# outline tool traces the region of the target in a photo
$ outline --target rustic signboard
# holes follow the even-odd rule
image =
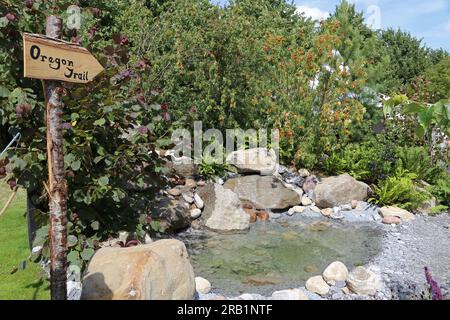
[[[56,80],[75,83],[87,83],[91,81],[100,73],[105,69],[100,64],[96,59],[88,50],[75,44],[61,40],[41,35],[23,33],[24,65],[24,77],[34,78],[46,80]]]

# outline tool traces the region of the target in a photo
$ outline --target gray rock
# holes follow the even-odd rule
[[[318,184],[319,181],[318,180],[316,176],[312,175],[307,177],[303,185],[303,189],[305,193],[309,196],[313,194],[313,192]]]
[[[348,275],[347,282],[348,288],[353,292],[359,295],[366,295],[373,296],[380,288],[380,281],[378,276],[373,272],[362,267],[357,267]]]
[[[239,173],[247,174],[250,173],[255,173],[263,175],[271,175],[276,172],[277,168],[277,157],[275,152],[273,149],[269,150],[265,148],[254,148],[256,149],[240,150],[236,151],[228,155],[226,162],[236,167]]]
[[[170,239],[172,240],[160,240],[148,245],[143,245],[127,248],[102,248],[95,253],[86,270],[83,280],[82,300],[192,300],[195,295],[195,285],[194,274],[185,245],[181,241]]]
[[[204,210],[201,219],[205,226],[213,231],[224,232],[230,232],[246,230],[249,228],[250,222],[250,216],[242,209],[240,200],[234,192],[218,184],[208,184],[197,192],[204,202]]]
[[[154,203],[153,206],[156,212],[158,212],[159,218],[166,221],[169,225],[171,230],[176,231],[189,227],[190,223],[190,216],[189,209],[181,203],[175,200],[165,197],[157,199]]]
[[[235,192],[242,201],[246,201],[252,203],[256,209],[274,209],[279,210],[289,208],[300,204],[301,200],[300,196],[296,192],[285,187],[281,181],[274,177],[268,176],[259,176],[254,175],[250,176],[244,176],[228,180],[225,184],[225,187]]]
[[[326,178],[321,181],[314,190],[313,195],[313,201],[321,208],[325,208],[334,207],[350,203],[354,200],[363,200],[367,198],[369,188],[367,184],[356,180],[347,174],[344,174],[339,176]]]

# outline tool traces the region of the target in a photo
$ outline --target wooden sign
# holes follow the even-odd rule
[[[91,81],[100,73],[105,69],[100,64],[96,59],[88,50],[75,44],[57,39],[35,34],[23,33],[24,64],[24,77],[51,80],[56,80],[75,83],[87,83]]]

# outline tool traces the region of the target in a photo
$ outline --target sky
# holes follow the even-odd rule
[[[450,0],[349,0],[349,2],[355,3],[358,10],[365,14],[367,24],[375,27],[384,29],[390,27],[395,29],[400,28],[405,31],[409,32],[415,36],[423,39],[424,44],[435,49],[443,48],[450,52]],[[307,15],[317,19],[325,17],[331,12],[333,12],[335,7],[341,0],[293,0],[299,11],[303,12]],[[223,3],[227,0],[218,0]]]

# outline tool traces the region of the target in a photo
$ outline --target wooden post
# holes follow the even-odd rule
[[[49,190],[50,228],[49,233],[50,239],[51,267],[50,272],[51,280],[51,300],[67,300],[67,288],[66,286],[67,276],[67,183],[65,177],[64,163],[63,144],[61,125],[63,87],[62,82],[43,80],[46,103],[47,150],[48,160]],[[62,28],[62,21],[57,17],[52,15],[47,18],[46,25],[46,36],[53,38],[61,38]]]

